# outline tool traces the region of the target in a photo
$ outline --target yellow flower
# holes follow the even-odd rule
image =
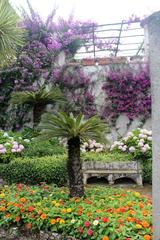
[[[68,213],[71,213],[72,211],[71,207],[70,209],[69,207],[67,210]]]
[[[56,222],[60,222],[61,218],[57,218],[56,221]]]
[[[52,201],[52,204],[55,205],[56,203],[56,201]]]
[[[142,225],[140,224],[136,224],[136,228],[138,229],[142,229]]]
[[[61,224],[64,224],[65,222],[66,221],[62,219],[58,222]]]
[[[136,197],[140,197],[142,195],[138,192],[134,192],[134,194]]]
[[[0,195],[1,198],[4,198],[5,196],[4,192],[3,194],[2,192]]]
[[[55,206],[58,207],[61,205],[58,203],[56,203]]]

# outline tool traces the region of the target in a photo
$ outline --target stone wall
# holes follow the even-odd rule
[[[23,229],[19,229],[16,227],[10,227],[9,229],[1,228],[0,229],[0,240],[77,240],[73,237],[64,237],[61,235],[57,233],[47,232],[42,231],[35,233],[32,232],[28,230],[28,231]]]
[[[102,87],[106,79],[105,80],[106,73],[110,71],[110,69],[114,67],[114,69],[118,68],[122,68],[127,64],[127,59],[124,57],[118,57],[114,58],[104,58],[93,60],[95,59],[84,59],[80,61],[80,63],[83,67],[84,71],[90,78],[92,83],[91,88],[92,91],[95,97],[95,102],[97,106],[98,111],[101,112],[103,111],[102,107],[105,100],[105,93],[102,89]],[[125,114],[121,114],[116,120],[115,124],[111,127],[111,131],[107,136],[107,138],[111,145],[119,136],[124,136],[127,132],[139,127],[148,129],[149,131],[151,128],[151,119],[145,119],[145,120],[141,117],[136,117],[132,122]],[[62,52],[59,56],[57,62],[59,66],[63,66],[66,62],[65,58],[65,54]],[[135,72],[137,68],[138,69],[139,64],[142,64],[142,61],[138,59],[134,59],[129,63],[134,66]],[[52,106],[48,105],[47,108],[48,111],[52,112]],[[29,113],[29,118],[32,119],[32,112]],[[32,121],[27,125],[32,128]],[[145,61],[144,64],[146,64]]]
[[[85,73],[89,75],[92,80],[93,84],[92,90],[95,96],[96,105],[97,105],[99,111],[102,111],[101,107],[103,106],[103,102],[105,101],[105,94],[103,90],[102,91],[102,86],[105,80],[106,71],[107,73],[113,65],[113,63],[111,64],[102,64],[104,65],[98,64],[100,65],[95,64],[91,64],[87,66],[86,64],[83,66]],[[136,117],[132,122],[125,114],[121,114],[116,120],[115,124],[111,128],[111,133],[107,135],[107,139],[112,143],[120,136],[124,136],[127,132],[139,127],[141,128],[145,128],[149,130],[151,129],[151,118],[147,119],[144,120],[142,116]],[[124,67],[125,62],[121,62],[117,63],[114,63],[114,68],[118,67]],[[135,72],[139,64],[139,62],[132,62],[130,63],[134,65]]]

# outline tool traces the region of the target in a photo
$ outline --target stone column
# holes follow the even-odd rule
[[[160,240],[160,11],[155,13],[150,16],[145,20],[145,24],[147,24],[148,28],[149,50],[149,61],[150,71],[151,83],[152,105],[152,124],[153,144],[152,148],[153,152],[152,157],[153,161],[152,168],[152,180],[153,188],[152,192],[153,196],[153,229],[154,233],[153,240]]]

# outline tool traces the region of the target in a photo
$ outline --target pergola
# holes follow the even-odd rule
[[[75,57],[77,59],[92,58],[97,59],[95,58],[106,57],[124,57],[131,58],[139,56],[141,58],[143,58],[144,52],[144,28],[141,27],[141,22],[139,21],[128,22],[126,21],[121,21],[123,22],[109,24],[97,25],[93,24],[93,25],[89,27],[90,35],[88,43],[84,44],[80,50],[77,53]],[[102,43],[103,47],[97,47],[98,43]],[[104,44],[107,43],[106,45]]]

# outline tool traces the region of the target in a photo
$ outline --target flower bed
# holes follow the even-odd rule
[[[71,236],[77,239],[108,240],[116,240],[120,239],[127,240],[132,240],[141,239],[150,240],[152,235],[151,216],[151,208],[152,206],[150,198],[140,195],[140,193],[129,191],[124,191],[120,189],[106,188],[88,188],[84,199],[76,198],[69,198],[67,190],[64,188],[56,188],[52,186],[45,185],[29,187],[25,185],[13,185],[10,187],[6,186],[0,193],[0,226],[9,228],[12,227],[24,228],[29,232],[47,231],[56,232],[64,236]]]

